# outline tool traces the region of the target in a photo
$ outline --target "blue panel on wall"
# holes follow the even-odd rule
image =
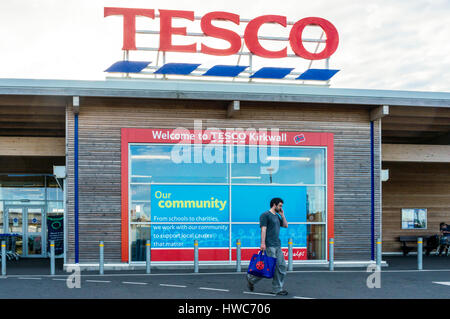
[[[250,78],[255,78],[276,79],[281,79],[288,75],[294,68],[287,68],[267,67],[263,67],[254,73]]]
[[[105,70],[105,72],[112,72],[131,73],[138,73],[148,66],[151,62],[137,61],[118,61]]]
[[[207,76],[216,76],[235,77],[239,75],[239,74],[245,70],[248,66],[230,65],[215,65],[202,75]]]
[[[259,218],[262,213],[270,209],[270,202],[273,197],[280,197],[284,200],[283,209],[289,217],[289,221],[294,222],[307,222],[307,190],[305,186],[280,186],[262,185],[258,186],[246,185],[232,185],[231,193],[232,211],[232,222],[259,222]]]
[[[188,75],[194,71],[196,69],[197,69],[200,64],[175,63],[167,63],[160,68],[156,71],[153,73],[160,74],[167,74],[184,75]]]
[[[322,69],[309,69],[306,71],[296,79],[303,80],[313,80],[326,81],[330,79],[340,70]]]

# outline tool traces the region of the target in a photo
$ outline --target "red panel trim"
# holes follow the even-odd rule
[[[128,246],[128,232],[129,228],[128,209],[128,148],[129,138],[128,134],[129,130],[122,128],[121,131],[121,196],[121,243],[122,241],[121,250],[121,257],[122,262],[128,262],[129,249]]]
[[[195,143],[193,142],[206,144],[210,143],[249,144],[258,144],[258,142],[254,142],[248,134],[244,139],[227,140],[213,139],[219,131],[204,130],[200,132],[192,130],[151,129],[121,128],[121,187],[122,191],[121,202],[121,234],[122,244],[121,246],[122,262],[129,262],[129,245],[128,192],[128,143]],[[273,143],[282,146],[327,146],[327,190],[328,194],[327,198],[328,210],[328,240],[334,237],[334,133],[297,132],[288,132],[280,131],[283,137],[282,141]],[[190,140],[174,139],[163,139],[161,133],[164,134],[178,133],[183,133],[194,134],[195,138]],[[157,250],[152,250],[152,261],[155,258],[162,258],[162,253]],[[205,140],[199,140],[197,137],[199,133],[204,133],[209,134]],[[212,249],[222,257],[223,249]],[[180,250],[181,255],[185,257],[186,251],[192,254],[192,251],[186,250]],[[172,255],[177,250],[170,250]],[[271,141],[267,141],[267,145],[271,145]],[[218,260],[228,260],[228,254],[226,258]],[[267,135],[271,136],[269,131]],[[155,134],[157,132],[161,134]]]

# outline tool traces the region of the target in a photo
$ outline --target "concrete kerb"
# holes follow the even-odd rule
[[[121,271],[146,270],[146,263],[138,264],[123,264],[119,263],[115,264],[111,264],[104,263],[104,270],[113,271]],[[351,268],[366,268],[370,265],[376,265],[376,261],[334,261],[334,267]],[[152,263],[152,269],[157,270],[192,270],[192,263],[168,264],[162,264]],[[234,262],[229,264],[215,264],[201,263],[200,261],[199,265],[201,269],[216,270],[236,270],[236,265]],[[79,266],[81,271],[99,271],[99,263],[85,263],[83,264],[66,264],[63,266],[64,272],[69,267]],[[323,268],[325,269],[329,267],[329,262],[322,262],[320,263],[311,263],[293,264],[293,270],[301,268]],[[386,261],[382,261],[381,266],[386,267],[390,266]],[[248,267],[248,262],[243,261],[242,265],[244,269]]]

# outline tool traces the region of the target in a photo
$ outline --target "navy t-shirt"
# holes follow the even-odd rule
[[[260,227],[267,227],[266,233],[266,237],[265,241],[266,247],[281,247],[281,242],[279,238],[280,228],[282,224],[282,218],[277,214],[272,214],[269,210],[260,215]]]

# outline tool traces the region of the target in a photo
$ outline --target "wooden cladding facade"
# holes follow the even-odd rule
[[[335,259],[340,260],[369,260],[371,256],[371,154],[369,108],[338,105],[322,105],[291,103],[279,103],[241,102],[239,111],[231,118],[227,117],[228,101],[165,100],[110,98],[81,98],[79,117],[79,263],[98,261],[98,244],[101,239],[105,242],[105,262],[121,262],[121,158],[120,154],[121,128],[173,128],[182,127],[194,130],[194,120],[202,120],[203,129],[212,128],[224,129],[229,128],[277,128],[288,131],[328,132],[334,133],[335,171],[335,211],[334,215],[335,243]],[[75,261],[74,208],[74,120],[73,107],[68,104],[66,132],[68,147],[67,165],[68,171],[68,247],[67,262],[71,263]],[[380,124],[377,120],[374,124],[375,142],[375,229],[375,238],[380,235],[380,166]]]
[[[401,252],[401,245],[398,240],[398,236],[404,236],[433,235],[439,233],[439,225],[441,221],[450,224],[450,163],[429,163],[397,162],[382,162],[383,169],[389,169],[389,180],[383,183],[383,211],[382,215],[383,225],[382,233],[383,241],[383,252]],[[401,230],[401,208],[427,208],[427,229],[421,230]]]

